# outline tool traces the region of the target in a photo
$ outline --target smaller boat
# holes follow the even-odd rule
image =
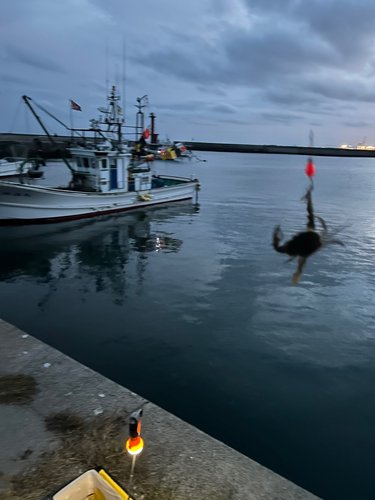
[[[16,177],[23,173],[24,176],[33,166],[31,161],[21,158],[17,158],[7,157],[0,160],[0,178]]]
[[[22,158],[17,158],[7,157],[0,160],[0,178],[19,177],[40,178],[43,176],[43,172],[40,168],[41,166],[45,166],[45,161],[39,157],[26,159]]]
[[[177,143],[167,143],[163,146],[159,147],[155,153],[155,159],[160,160],[173,160],[187,158],[192,159],[193,155],[186,147],[183,143],[179,142]]]
[[[145,137],[147,140],[150,135],[150,143],[144,145],[148,152],[154,155],[155,160],[173,160],[186,158],[193,159],[193,153],[187,149],[183,143],[179,142],[171,142],[167,135],[165,142],[158,142],[158,134],[155,133],[155,120],[156,116],[152,112],[150,115],[151,123],[151,127],[150,125],[151,132],[146,128],[147,134]],[[143,130],[144,118],[142,110],[143,105],[141,103],[135,106],[140,109],[137,114],[137,123],[141,123]]]

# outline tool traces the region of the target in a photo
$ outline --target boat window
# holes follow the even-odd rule
[[[116,159],[110,159],[110,168],[115,169],[116,169]]]
[[[102,168],[107,168],[107,161],[108,160],[104,159],[102,161]]]
[[[86,158],[83,158],[84,167],[87,168],[89,168],[89,159],[85,157]]]
[[[77,157],[76,160],[77,166],[78,168],[82,168],[82,159],[79,157]]]

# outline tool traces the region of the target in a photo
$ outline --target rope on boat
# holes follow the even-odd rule
[[[192,153],[192,157],[198,161],[204,162],[208,161],[206,159],[202,159],[198,157],[198,156]]]
[[[138,197],[140,201],[150,201],[152,199],[152,195],[148,193],[143,195],[143,194],[138,193]]]
[[[22,103],[22,99],[20,99],[13,121],[9,130],[9,133],[12,133],[13,128],[17,120],[18,115],[19,113],[20,107]]]

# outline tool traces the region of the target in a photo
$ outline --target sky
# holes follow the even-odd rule
[[[106,105],[107,88],[115,84],[122,95],[125,87],[125,116],[127,125],[135,125],[136,98],[147,94],[149,104],[145,109],[147,126],[149,112],[155,112],[157,133],[164,139],[258,144],[308,145],[309,132],[313,129],[316,146],[338,146],[343,143],[355,146],[366,137],[366,144],[375,144],[373,121],[375,113],[375,2],[367,0],[20,0],[0,0],[0,132],[39,132],[39,126],[21,101],[24,93],[66,123],[70,123],[69,98],[82,106],[82,112],[72,111],[74,127],[88,127],[90,119],[99,117],[98,107]],[[63,128],[41,114],[49,130],[54,133],[63,133]]]

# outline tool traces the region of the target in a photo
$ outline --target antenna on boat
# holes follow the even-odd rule
[[[125,94],[126,86],[125,63],[126,54],[126,50],[125,35],[123,35],[122,60],[122,98],[123,118],[123,123],[127,122],[126,121],[126,92]]]
[[[116,86],[112,86],[111,92],[108,97],[109,105],[109,111],[106,120],[108,124],[108,132],[111,132],[111,126],[118,126],[118,139],[121,143],[121,123],[118,115],[121,111],[118,105],[118,101],[120,100],[120,96],[116,92]]]
[[[117,89],[119,86],[119,67],[118,63],[116,63],[115,68],[115,85]]]
[[[107,37],[106,44],[106,56],[105,54],[106,60],[106,65],[105,86],[106,92],[108,95],[109,91],[109,81],[108,72],[109,72],[108,68],[109,62],[108,63],[109,57],[108,40],[108,38]]]

